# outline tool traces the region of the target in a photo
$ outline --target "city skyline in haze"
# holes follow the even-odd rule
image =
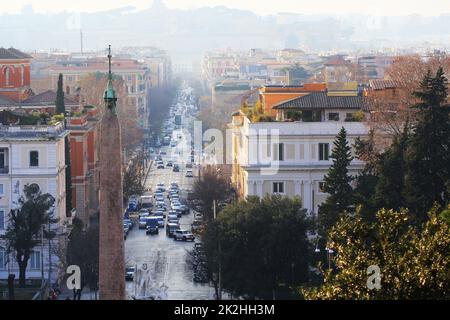
[[[450,0],[432,0],[425,2],[421,0],[378,0],[375,5],[369,5],[365,2],[354,0],[323,0],[319,3],[303,0],[284,0],[276,2],[270,1],[246,0],[247,1],[233,0],[159,0],[170,9],[193,9],[203,7],[225,6],[234,9],[249,10],[261,15],[267,15],[281,13],[326,14],[366,14],[391,16],[416,14],[426,16],[437,16],[450,12]],[[18,0],[4,2],[0,10],[0,14],[15,14],[28,11],[52,13],[66,11],[95,12],[115,9],[130,6],[134,7],[138,10],[149,9],[152,5],[154,0],[107,0],[91,1],[87,0],[69,1],[65,0],[56,2],[52,0]]]

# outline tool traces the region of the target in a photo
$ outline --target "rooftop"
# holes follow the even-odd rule
[[[271,122],[262,122],[252,123],[246,118],[244,126],[250,129],[248,133],[251,136],[262,135],[266,135],[272,131],[270,130],[278,130],[276,132],[281,136],[294,136],[303,135],[308,136],[312,135],[317,136],[335,136],[343,126],[347,131],[350,136],[363,136],[367,134],[368,130],[368,126],[363,122],[277,122],[279,121]],[[258,131],[264,129],[268,131]]]
[[[399,87],[399,85],[396,81],[392,80],[374,79],[370,80],[369,81],[369,87],[373,89],[374,90],[379,90],[390,89]]]
[[[364,109],[365,104],[363,96],[330,96],[325,92],[311,92],[307,94],[287,101],[285,101],[280,103],[274,106],[273,109],[281,110],[286,109]]]
[[[299,85],[267,85],[261,88],[261,91],[266,93],[269,92],[299,92],[316,91],[320,92],[321,91],[326,91],[326,87],[327,88],[325,83],[305,83],[307,84]]]
[[[341,66],[348,65],[349,63],[348,61],[343,58],[343,56],[338,55],[336,56],[330,57],[324,64],[324,66]]]
[[[32,56],[31,56],[16,49],[11,47],[12,48],[7,49],[2,47],[0,47],[0,59],[10,60],[17,59],[32,59]]]
[[[21,105],[24,106],[41,106],[55,105],[56,97],[56,92],[52,90],[48,90],[46,91],[31,97],[23,101],[22,101]],[[74,105],[78,105],[78,103],[74,98],[70,97],[68,97],[65,93],[64,98],[64,102],[66,106]]]
[[[17,126],[14,125],[10,126],[0,125],[0,141],[11,140],[11,139],[18,140],[50,140],[64,137],[67,132],[61,122],[56,123],[58,124],[53,125],[49,125]]]

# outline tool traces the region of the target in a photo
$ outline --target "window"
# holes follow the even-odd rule
[[[329,159],[329,144],[327,143],[319,143],[319,161],[328,161]]]
[[[132,81],[132,76],[130,75],[128,75],[127,78],[128,81]]]
[[[304,110],[302,113],[302,121],[305,122],[321,122],[321,111],[319,110]]]
[[[5,249],[0,247],[0,270],[4,270],[6,267],[6,251]]]
[[[10,84],[10,68],[8,67],[6,67],[5,72],[5,82],[8,87]]]
[[[6,149],[2,148],[1,150],[0,148],[0,174],[8,173],[6,169],[7,169],[8,165],[7,167]]]
[[[280,194],[284,193],[284,183],[282,182],[274,182],[273,185],[273,193],[276,194]]]
[[[4,194],[4,184],[0,184],[0,196],[3,196]]]
[[[318,190],[319,192],[317,193],[326,193],[324,187],[325,189],[325,182],[321,181],[322,182],[318,182]]]
[[[346,113],[346,117],[345,121],[350,122],[355,121],[355,113]]]
[[[274,144],[274,160],[277,161],[284,161],[284,143],[277,143],[279,144]]]
[[[328,120],[333,121],[339,121],[339,113],[329,113],[328,116]]]
[[[40,269],[41,269],[41,256],[39,251],[34,251],[30,254],[29,265],[30,269],[35,269],[33,270]]]
[[[30,167],[38,167],[39,165],[39,152],[37,151],[30,151],[30,155],[29,164]]]
[[[0,210],[0,231],[6,230],[5,229],[5,212],[2,208],[2,210]]]
[[[21,65],[21,84],[23,87],[24,83],[24,76],[25,70],[24,65]]]

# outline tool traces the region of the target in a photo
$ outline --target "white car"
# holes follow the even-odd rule
[[[193,172],[192,170],[187,170],[185,176],[186,177],[190,178],[194,177]]]
[[[174,239],[175,241],[179,240],[186,241],[195,241],[195,237],[190,231],[186,230],[176,230],[174,233]]]

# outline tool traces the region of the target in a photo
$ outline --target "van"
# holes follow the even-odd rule
[[[153,206],[152,203],[152,196],[150,195],[145,195],[140,197],[140,202],[141,208],[151,208]]]
[[[179,224],[172,223],[168,223],[166,229],[166,235],[169,237],[173,237],[176,230],[179,230],[180,228]]]

